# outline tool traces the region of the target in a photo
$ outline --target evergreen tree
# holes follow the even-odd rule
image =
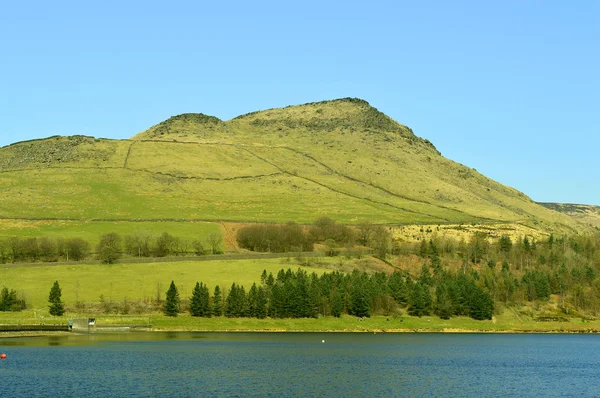
[[[214,290],[213,296],[213,300],[212,313],[215,316],[222,316],[223,314],[223,307],[222,294],[221,289],[219,285],[217,285]]]
[[[509,236],[505,234],[500,237],[499,242],[499,247],[500,251],[504,253],[508,253],[511,251],[512,247],[512,242]]]
[[[197,282],[193,290],[192,295],[190,301],[190,314],[196,317],[203,316],[202,305],[202,301],[203,299],[202,294],[202,290],[201,286],[199,282]]]
[[[431,295],[428,286],[423,284],[418,280],[413,286],[411,297],[409,310],[408,311],[410,315],[421,317],[422,316],[431,314],[432,300]]]
[[[437,247],[433,240],[430,240],[429,245],[429,250],[431,262],[431,266],[435,275],[438,276],[442,271],[441,259],[440,258]]]
[[[62,292],[60,287],[58,281],[55,281],[50,291],[48,300],[50,304],[49,309],[50,315],[58,316],[62,316],[64,313],[64,304],[61,300]]]
[[[247,297],[243,286],[237,286],[234,282],[227,297],[226,302],[225,315],[228,317],[242,317],[246,316],[247,312]]]
[[[284,301],[283,290],[280,284],[276,282],[273,286],[271,290],[271,294],[269,302],[268,312],[270,317],[275,318],[283,318],[283,307]]]
[[[266,318],[267,314],[267,294],[265,288],[261,286],[258,289],[256,303],[256,317],[260,319],[262,319]]]
[[[172,281],[168,290],[166,294],[165,300],[164,313],[166,316],[170,316],[177,317],[180,307],[180,300],[178,291],[174,281]]]
[[[494,304],[492,299],[489,294],[480,288],[476,287],[475,288],[472,295],[471,301],[471,305],[470,316],[474,319],[479,320],[492,319]]]
[[[427,243],[425,239],[422,239],[420,242],[419,252],[419,256],[423,258],[426,258],[428,254],[428,250]]]
[[[442,319],[449,319],[452,315],[453,312],[451,299],[448,286],[446,283],[442,282],[437,286],[436,293],[435,313]]]
[[[263,270],[263,271],[261,275],[261,284],[266,284],[268,276],[267,272],[265,271],[267,270]]]
[[[201,283],[201,295],[202,299],[201,304],[202,302],[201,309],[201,316],[206,317],[211,317],[212,315],[212,310],[210,304],[210,295],[209,291],[208,286]]]
[[[421,270],[421,274],[418,280],[418,281],[424,285],[431,286],[433,286],[434,281],[431,275],[429,266],[425,263],[422,266]]]
[[[248,296],[248,316],[250,317],[257,318],[258,316],[258,289],[255,282],[253,284],[249,291]]]
[[[320,294],[318,285],[316,283],[312,283],[309,287],[308,296],[308,306],[306,314],[307,317],[316,318],[318,317],[319,312]]]
[[[237,296],[237,284],[233,283],[225,300],[225,316],[228,317],[234,317],[235,315],[236,304]]]
[[[4,286],[0,295],[0,311],[21,311],[24,307],[24,303],[20,303],[17,298],[17,294],[15,290],[10,290]]]
[[[343,297],[341,292],[340,289],[336,289],[336,290],[333,295],[332,303],[331,307],[332,315],[338,319],[341,315],[343,310]]]
[[[352,284],[352,288],[350,300],[350,308],[351,314],[360,317],[370,317],[370,297],[366,283],[361,276],[358,276]]]

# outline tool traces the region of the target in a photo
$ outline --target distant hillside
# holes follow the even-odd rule
[[[549,209],[566,214],[583,223],[591,225],[600,228],[600,206],[589,205],[571,204],[549,203],[538,203],[541,205]]]
[[[560,229],[574,231],[585,227],[568,215],[537,204],[521,192],[498,183],[465,166],[444,158],[429,141],[416,136],[411,129],[398,123],[360,99],[347,98],[250,113],[227,121],[201,114],[186,114],[173,117],[127,140],[108,140],[85,137],[57,137],[15,144],[0,149],[0,218],[25,218],[151,220],[213,220],[279,222],[287,221],[310,222],[317,217],[326,215],[346,223],[372,222],[396,224],[487,223],[518,223],[543,230]]]

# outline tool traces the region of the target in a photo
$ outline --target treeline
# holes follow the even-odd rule
[[[486,291],[477,285],[471,275],[458,274],[442,271],[436,274],[431,272],[425,265],[420,276],[414,280],[408,273],[397,271],[390,275],[383,273],[370,274],[356,270],[349,274],[337,272],[323,274],[319,277],[316,273],[308,274],[304,269],[279,271],[276,277],[263,271],[259,286],[255,283],[246,291],[245,287],[234,283],[227,293],[216,285],[212,297],[206,284],[198,282],[192,293],[187,307],[192,316],[208,317],[215,316],[264,318],[315,318],[319,316],[330,316],[339,317],[344,314],[362,317],[397,314],[402,309],[406,309],[410,315],[421,316],[436,314],[445,319],[455,316],[467,316],[477,319],[491,319],[494,308],[493,300]],[[164,313],[169,316],[176,316],[182,309],[176,284],[172,281],[165,300]]]
[[[216,254],[223,254],[223,238],[220,232],[212,232],[204,239],[185,239],[165,232],[158,235],[146,233],[138,233],[122,236],[116,233],[108,233],[101,236],[98,244],[94,246],[89,242],[80,238],[70,238],[28,237],[30,238],[14,237],[0,239],[0,263],[77,261],[95,258],[107,263],[113,263],[124,255],[135,257],[157,257],[195,255]]]
[[[326,247],[326,254],[332,256],[339,254],[339,248],[351,248],[357,245],[373,249],[375,255],[385,257],[391,248],[391,234],[387,228],[366,223],[362,224],[355,228],[336,223],[332,218],[323,217],[316,220],[309,227],[304,227],[292,222],[285,224],[266,224],[252,225],[241,228],[237,234],[237,241],[239,246],[253,251],[266,252],[278,252],[313,251],[314,244],[321,243]]]

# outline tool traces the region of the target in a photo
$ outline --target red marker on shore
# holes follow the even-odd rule
[[[7,354],[3,353],[1,354],[0,355],[0,359],[4,360],[6,359],[6,355]]]

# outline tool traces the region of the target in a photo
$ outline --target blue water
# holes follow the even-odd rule
[[[59,396],[66,397],[90,395],[104,397],[153,396],[197,397],[201,396],[334,397],[394,396],[398,397],[507,396],[559,396],[600,397],[600,336],[590,335],[428,334],[417,334],[269,333],[263,334],[187,333],[143,334],[130,333],[116,336],[104,335],[37,338],[0,339],[0,349],[8,358],[0,363],[0,396],[13,397]]]

